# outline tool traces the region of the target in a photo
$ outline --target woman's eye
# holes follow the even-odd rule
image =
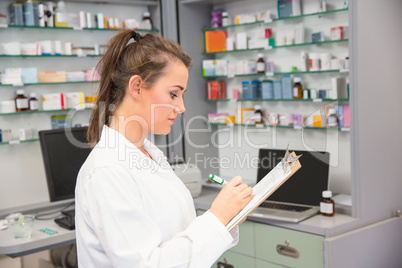
[[[176,94],[172,93],[170,93],[172,99],[175,99],[173,98],[178,97]]]

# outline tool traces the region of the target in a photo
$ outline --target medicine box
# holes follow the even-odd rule
[[[21,68],[22,80],[23,83],[26,84],[34,83],[38,83],[37,68]]]
[[[224,76],[228,74],[228,67],[227,60],[203,60],[203,76]]]
[[[70,117],[67,115],[59,115],[57,116],[53,116],[51,117],[51,121],[52,129],[60,129],[69,127],[71,124],[71,117]]]
[[[254,110],[253,108],[242,108],[241,111],[241,122],[242,124],[249,123],[253,122]]]
[[[38,82],[41,83],[49,83],[66,82],[66,72],[64,71],[50,71],[46,72],[38,72]]]
[[[48,94],[43,94],[42,97],[42,104],[43,110],[58,110],[65,109],[66,107],[66,99],[65,94],[61,93],[50,93]]]
[[[11,129],[0,129],[0,142],[8,142],[12,140],[12,133]]]
[[[343,126],[346,127],[350,127],[350,107],[349,105],[345,105],[344,107],[343,105],[343,120],[344,118]]]
[[[68,82],[81,81],[85,81],[85,73],[82,71],[73,71],[69,72],[66,72],[66,81]]]
[[[331,40],[342,40],[344,37],[343,31],[343,27],[339,26],[341,27],[332,27],[331,30]]]
[[[273,83],[274,99],[282,99],[282,85],[281,81],[274,81]]]
[[[292,80],[290,76],[291,75],[286,75],[282,76],[282,98],[285,99],[291,99],[293,98],[292,91]]]
[[[323,42],[324,40],[324,32],[315,32],[317,33],[312,33],[312,39],[311,37],[312,43],[319,42]]]
[[[273,85],[273,81],[267,80],[263,80],[261,84],[261,98],[264,99],[272,99],[274,98]]]
[[[85,97],[84,92],[69,92],[65,94],[66,98],[66,106],[67,108],[71,108],[80,109],[85,108]]]
[[[335,108],[338,119],[338,125],[339,127],[343,127],[344,125],[343,108],[343,106],[341,105],[336,105]]]
[[[226,51],[226,40],[227,36],[226,31],[206,31],[205,34],[205,40],[206,52],[213,52]]]
[[[240,33],[236,33],[236,49],[238,50],[247,49],[247,33],[245,32],[238,32]]]

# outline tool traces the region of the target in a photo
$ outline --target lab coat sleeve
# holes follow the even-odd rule
[[[196,218],[191,222],[187,229],[177,234],[171,239],[162,243],[161,238],[161,231],[156,223],[145,212],[141,197],[141,193],[128,171],[116,166],[117,167],[99,168],[91,172],[85,183],[83,200],[87,223],[93,228],[104,250],[114,267],[210,267],[224,251],[237,244],[236,232],[229,233],[221,222],[210,211]],[[172,219],[167,219],[166,224]]]

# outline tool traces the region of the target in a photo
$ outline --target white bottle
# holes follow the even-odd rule
[[[65,5],[64,1],[61,0],[57,2],[57,6],[55,12],[55,27],[69,27],[69,18]]]

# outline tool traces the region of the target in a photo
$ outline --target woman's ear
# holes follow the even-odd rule
[[[138,98],[141,93],[141,89],[142,81],[141,77],[138,75],[134,75],[130,78],[128,88],[128,92],[130,95],[131,96],[135,98]]]

